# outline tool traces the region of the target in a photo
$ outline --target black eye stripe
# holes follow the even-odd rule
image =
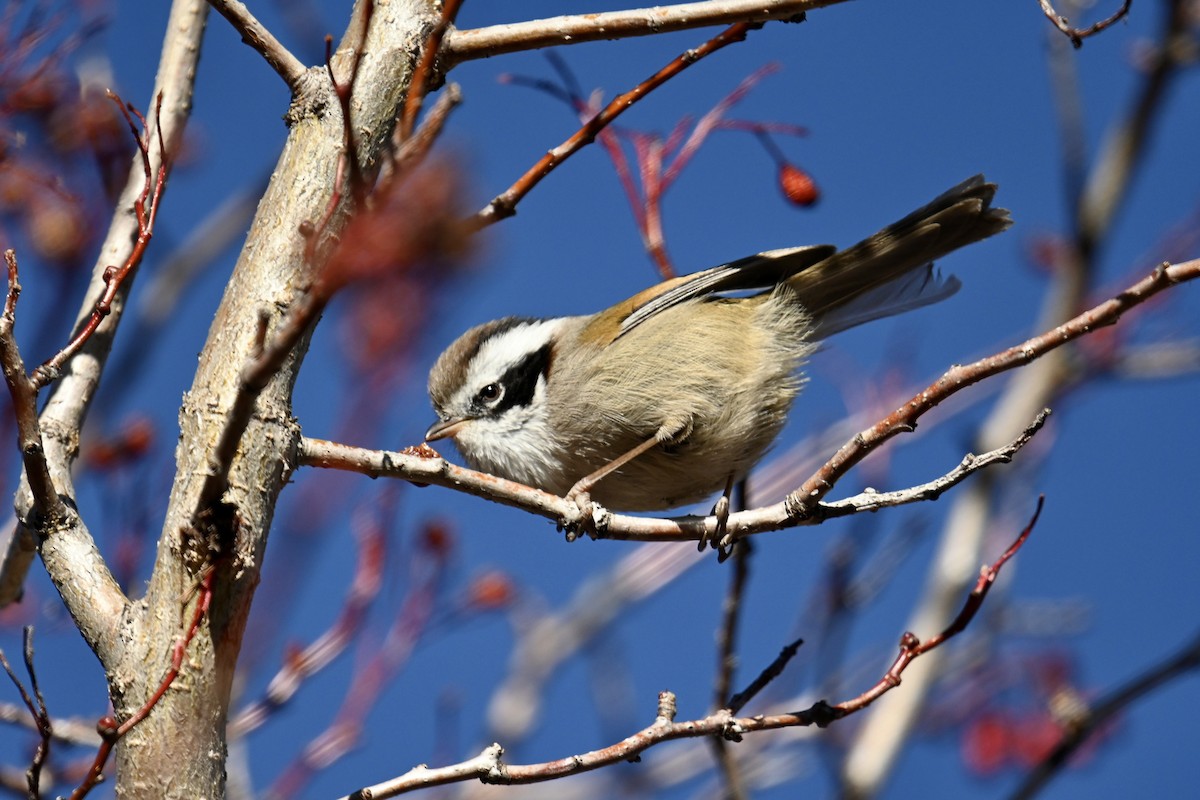
[[[541,348],[527,355],[507,370],[500,380],[503,391],[500,401],[489,409],[488,413],[498,415],[516,406],[527,406],[532,402],[536,389],[538,378],[548,374],[552,358],[552,346],[548,343]]]

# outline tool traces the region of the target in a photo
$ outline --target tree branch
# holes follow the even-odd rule
[[[967,628],[977,613],[1004,564],[1018,552],[1032,532],[1042,506],[1039,499],[1037,512],[1007,551],[992,565],[983,567],[976,584],[953,621],[938,634],[923,642],[909,632],[901,637],[899,653],[883,677],[872,687],[855,698],[835,705],[820,701],[803,711],[740,718],[728,707],[700,719],[678,722],[673,717],[675,706],[669,692],[660,695],[656,718],[649,726],[608,747],[539,764],[509,765],[502,762],[503,749],[498,743],[489,746],[473,759],[447,767],[432,769],[421,765],[394,779],[360,789],[340,800],[380,800],[424,788],[475,779],[488,784],[515,785],[542,782],[585,772],[634,759],[648,749],[666,741],[713,736],[739,742],[745,733],[813,725],[823,727],[864,709],[900,684],[902,674],[919,657],[938,648]],[[763,674],[770,676],[792,657],[796,644],[787,648]]]
[[[1070,726],[1056,747],[1035,767],[1012,795],[1013,800],[1026,800],[1035,796],[1067,762],[1071,755],[1110,720],[1140,698],[1180,676],[1200,668],[1200,635],[1179,651],[1099,700],[1085,712],[1085,716]]]
[[[166,154],[175,152],[192,105],[193,83],[208,6],[201,0],[176,0],[171,9],[152,98],[162,97],[161,111],[147,132],[147,141],[160,140],[164,146],[136,156],[93,271],[93,286],[85,298],[75,326],[77,330],[89,322],[99,299],[108,291],[110,264],[123,264],[139,235],[139,219],[127,211],[135,207],[145,188],[147,163],[153,173],[161,173]],[[21,523],[8,543],[0,575],[0,607],[18,598],[40,539],[42,559],[74,620],[103,662],[109,654],[110,633],[119,622],[126,600],[99,554],[86,527],[76,514],[53,530],[32,531],[28,526],[34,501],[29,488],[20,489],[16,503]],[[90,408],[125,307],[125,301],[137,271],[135,266],[112,296],[110,310],[83,345],[62,366],[62,376],[53,387],[40,418],[46,462],[58,495],[73,499],[75,495],[71,467],[78,453],[79,433]]]
[[[553,46],[648,35],[741,22],[760,23],[772,20],[801,21],[806,11],[838,3],[844,0],[704,0],[706,1],[591,14],[572,15],[449,32],[444,47],[445,58],[452,63]]]
[[[1053,265],[1053,278],[1034,329],[1045,330],[1071,319],[1088,302],[1097,255],[1148,141],[1147,132],[1164,109],[1165,88],[1178,70],[1179,44],[1187,29],[1187,2],[1168,0],[1163,31],[1156,45],[1156,56],[1128,112],[1112,124],[1105,144],[1085,174],[1084,156],[1075,149],[1084,146],[1075,121],[1074,76],[1060,69],[1064,54],[1050,64],[1060,68],[1056,78],[1063,128],[1067,202],[1073,225],[1068,243]],[[885,709],[869,718],[857,732],[842,766],[843,794],[866,797],[877,795],[905,746],[940,673],[942,657],[935,655],[911,680],[907,691],[888,698]],[[952,576],[962,573],[959,567],[978,558],[992,523],[994,497],[1004,484],[990,479],[974,482],[956,495],[945,522],[923,595],[910,615],[910,626],[940,617],[955,600],[961,584]],[[1060,351],[1015,374],[975,436],[981,450],[992,447],[1036,409],[1053,404],[1075,377],[1068,356]]]
[[[1008,461],[1043,424],[1047,412],[1042,412],[1015,440],[981,456],[970,456],[944,477],[909,489],[888,493],[870,492],[830,504],[822,500],[845,473],[882,444],[900,433],[911,432],[924,414],[958,392],[985,379],[1025,365],[1094,330],[1116,323],[1125,312],[1174,285],[1200,277],[1200,259],[1173,265],[1165,264],[1115,297],[1042,334],[972,364],[956,366],[879,422],[854,436],[782,503],[729,515],[726,541],[742,536],[804,524],[814,524],[826,518],[935,498],[970,474],[994,463]],[[594,505],[591,520],[580,520],[580,509],[562,498],[531,487],[449,464],[426,445],[397,453],[360,448],[306,437],[300,442],[300,464],[355,471],[375,477],[387,475],[423,484],[436,484],[523,509],[560,522],[568,527],[590,524],[595,537],[652,541],[677,541],[711,536],[717,530],[715,517],[663,519],[618,515]]]
[[[1132,0],[1124,0],[1120,8],[1112,15],[1086,28],[1076,28],[1071,26],[1069,20],[1056,11],[1050,0],[1039,0],[1041,8],[1046,17],[1068,38],[1076,49],[1081,47],[1085,38],[1100,32],[1106,29],[1122,19],[1128,14],[1132,4]]]
[[[1112,298],[1054,328],[1006,350],[968,365],[953,367],[933,384],[890,415],[846,444],[815,474],[785,500],[798,516],[807,516],[809,507],[823,498],[842,475],[879,445],[900,433],[911,431],[923,414],[963,388],[1012,369],[1026,365],[1066,344],[1099,328],[1115,324],[1125,312],[1174,285],[1200,277],[1200,258],[1175,265],[1162,264],[1148,276]]]
[[[297,58],[264,26],[257,20],[246,6],[238,0],[209,0],[209,4],[228,21],[241,36],[243,42],[260,54],[277,74],[284,80],[294,96],[300,94],[303,88],[303,82],[308,71],[305,65]]]
[[[514,215],[517,204],[539,183],[570,156],[594,141],[599,134],[618,117],[651,92],[693,64],[730,44],[744,40],[752,25],[748,23],[737,23],[695,48],[684,52],[654,74],[630,90],[618,96],[581,126],[574,134],[561,144],[549,151],[508,189],[496,197],[472,219],[475,227],[483,227]]]

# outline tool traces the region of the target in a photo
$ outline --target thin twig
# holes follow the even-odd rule
[[[967,627],[981,606],[1002,567],[1024,545],[1037,519],[1037,513],[1007,551],[993,564],[982,569],[978,581],[953,622],[941,632],[923,643],[909,632],[902,637],[899,654],[882,678],[867,691],[848,701],[834,705],[821,701],[804,710],[790,713],[738,718],[726,708],[701,719],[678,722],[673,719],[674,704],[660,697],[656,718],[649,726],[608,747],[539,764],[509,765],[502,762],[503,748],[498,744],[491,745],[474,758],[456,765],[432,769],[421,765],[396,778],[358,790],[341,800],[381,800],[419,789],[476,779],[487,784],[513,785],[540,782],[585,772],[634,759],[646,750],[663,742],[689,738],[716,736],[732,741],[740,741],[744,734],[767,730],[814,725],[821,727],[860,711],[900,684],[902,673],[920,656],[943,645]]]
[[[388,563],[386,555],[386,535],[378,521],[372,517],[355,526],[359,550],[356,568],[338,617],[332,625],[301,651],[288,657],[283,666],[269,682],[262,699],[248,704],[238,711],[229,724],[230,738],[238,738],[261,726],[274,713],[289,702],[306,680],[326,667],[345,650],[364,623],[367,612],[383,584],[383,572]]]
[[[57,520],[63,516],[65,508],[55,489],[46,458],[38,414],[37,403],[38,389],[26,372],[24,362],[15,338],[15,311],[21,290],[17,257],[13,249],[7,249],[4,255],[7,268],[7,292],[0,324],[0,366],[13,401],[13,412],[17,423],[18,443],[35,507],[46,519]]]
[[[163,96],[160,92],[156,99],[154,131],[157,135],[158,150],[157,171],[150,158],[151,133],[145,119],[137,110],[110,91],[107,95],[119,108],[132,134],[140,154],[144,175],[143,190],[133,204],[138,226],[137,236],[129,255],[120,267],[110,266],[103,273],[104,288],[89,318],[65,347],[33,371],[31,378],[35,389],[39,390],[59,377],[64,364],[84,346],[111,311],[113,303],[126,278],[138,268],[152,239],[156,220],[169,169],[161,121]]]
[[[1091,736],[1103,728],[1109,720],[1143,696],[1184,674],[1200,669],[1200,637],[1196,637],[1182,649],[1099,700],[1087,710],[1085,718],[1078,721],[1067,730],[1058,744],[1030,773],[1025,780],[1011,796],[1015,800],[1026,800],[1036,795]]]
[[[1080,48],[1083,43],[1083,39],[1103,31],[1125,17],[1131,8],[1132,0],[1123,0],[1121,7],[1113,15],[1086,28],[1076,28],[1071,26],[1069,20],[1057,12],[1049,0],[1039,0],[1041,8],[1046,17],[1068,38],[1076,49]]]
[[[43,767],[49,754],[51,740],[53,736],[52,724],[37,679],[33,665],[32,626],[25,626],[23,634],[24,643],[23,650],[25,666],[30,679],[30,690],[27,690],[23,683],[15,673],[1,649],[0,652],[0,664],[18,691],[27,710],[34,722],[35,728],[39,736],[39,744],[26,774],[27,797],[31,800],[40,798],[40,781]]]
[[[730,698],[725,707],[729,712],[736,715],[741,709],[764,689],[772,681],[779,676],[804,643],[802,639],[797,639],[784,647],[776,658],[743,690]]]
[[[750,23],[737,23],[696,48],[682,53],[657,72],[630,90],[618,96],[563,143],[549,151],[508,189],[492,200],[473,220],[477,227],[483,227],[515,214],[516,205],[542,180],[570,156],[595,140],[599,133],[627,110],[654,90],[693,64],[730,44],[744,40],[749,30],[754,26]]]
[[[936,479],[927,483],[891,492],[880,492],[869,490],[845,499],[823,504],[826,510],[851,509],[855,513],[910,503],[921,500],[935,500],[951,488],[959,484],[974,472],[996,463],[1010,463],[1017,452],[1023,448],[1044,425],[1051,413],[1050,409],[1043,409],[1029,426],[1011,442],[981,455],[968,454],[955,469]]]
[[[246,6],[238,0],[208,0],[209,4],[228,21],[241,36],[243,42],[260,54],[272,68],[285,82],[294,95],[301,89],[308,68],[297,58],[264,26],[257,20]]]
[[[473,29],[452,31],[446,38],[444,54],[451,63],[552,46],[647,35],[740,22],[761,23],[773,20],[800,21],[806,11],[838,3],[843,0],[708,0],[704,2],[673,4],[647,8],[559,17]]]
[[[435,67],[446,34],[452,28],[462,0],[445,0],[442,6],[441,16],[438,22],[429,33],[422,47],[421,58],[411,77],[407,94],[396,132],[401,142],[406,141],[412,135],[425,98],[433,84]]]
[[[33,697],[36,702],[36,708],[31,708],[36,724],[39,736],[39,743],[32,762],[27,772],[29,790],[31,799],[36,800],[40,797],[40,782],[43,769],[49,756],[51,741],[53,737],[53,725],[38,680],[33,661],[34,652],[33,643],[33,627],[27,624],[23,629],[23,657]]]
[[[718,654],[713,709],[726,708],[738,660],[737,644],[745,591],[749,578],[749,563],[753,553],[752,540],[744,539],[733,544],[730,551],[733,567],[729,586],[723,603],[721,623],[717,632]],[[724,800],[745,800],[747,796],[736,758],[725,739],[713,738],[711,742],[718,771],[724,787]],[[731,507],[735,510],[745,510],[744,483],[739,483],[738,502]]]
[[[1001,352],[966,365],[953,366],[943,376],[872,427],[858,433],[782,503],[730,515],[726,530],[735,537],[805,524],[813,524],[831,516],[843,516],[878,507],[878,494],[860,497],[858,502],[845,501],[845,506],[822,502],[839,478],[887,440],[913,430],[918,420],[928,411],[969,386],[999,374],[1023,366],[1090,332],[1116,323],[1124,313],[1170,287],[1200,277],[1200,258],[1173,265],[1164,264],[1118,295],[1052,329]],[[511,481],[451,465],[426,445],[403,452],[370,450],[306,437],[301,443],[300,464],[349,470],[377,477],[387,475],[421,483],[434,483],[519,508],[561,522],[578,518],[578,509],[563,498]],[[716,532],[716,518],[660,519],[619,515],[595,506],[592,520],[597,538],[661,541],[699,540]],[[1006,460],[1010,444],[978,457],[948,473],[958,481],[988,464]],[[938,481],[918,487],[914,493],[902,492],[889,496],[891,503],[904,504],[929,499],[929,492],[937,492]],[[1027,441],[1025,431],[1013,443]]]
[[[411,171],[423,161],[434,143],[440,135],[451,111],[462,102],[462,91],[457,83],[449,83],[439,94],[434,104],[423,118],[415,133],[403,139],[394,133],[392,144],[392,158],[384,164],[390,170],[392,175],[400,175]],[[381,176],[381,182],[390,179],[386,173]]]
[[[83,780],[70,796],[70,800],[81,800],[102,780],[104,767],[113,747],[131,730],[146,718],[170,688],[181,671],[187,648],[199,630],[211,603],[215,569],[210,566],[198,585],[198,593],[192,617],[187,628],[174,644],[170,664],[154,693],[137,711],[121,724],[111,717],[104,717],[97,726],[102,740],[92,764]]]

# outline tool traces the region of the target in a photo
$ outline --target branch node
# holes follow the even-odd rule
[[[654,724],[659,725],[669,724],[674,721],[677,711],[676,695],[669,690],[665,690],[659,693],[656,719]]]

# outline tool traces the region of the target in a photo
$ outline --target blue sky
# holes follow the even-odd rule
[[[763,63],[780,64],[736,109],[734,117],[804,125],[811,134],[778,143],[824,190],[817,207],[800,211],[778,196],[771,160],[749,136],[718,132],[704,147],[664,202],[667,244],[680,270],[692,271],[760,250],[806,243],[850,244],[977,171],[1000,184],[997,203],[1013,211],[1013,230],[943,261],[965,288],[938,307],[847,333],[817,357],[777,454],[859,408],[890,382],[919,389],[951,364],[972,360],[1026,338],[1041,306],[1046,277],[1029,263],[1031,245],[1067,228],[1061,148],[1047,68],[1049,26],[1035,4],[937,2],[916,5],[857,1],[814,11],[803,25],[772,24],[685,72],[622,119],[630,129],[668,131],[682,115],[701,115]],[[1048,497],[1041,523],[995,599],[1019,634],[995,616],[971,632],[993,635],[990,678],[940,692],[943,719],[959,690],[1021,697],[1019,677],[1040,659],[1064,653],[1080,692],[1102,694],[1172,652],[1196,633],[1200,531],[1193,512],[1200,378],[1194,372],[1164,379],[1099,378],[1061,400],[1034,449],[1050,448],[1043,465],[1005,497],[1010,536],[1021,528],[1040,492]],[[447,597],[484,569],[502,570],[521,588],[523,611],[436,624],[371,711],[361,748],[307,784],[303,797],[337,796],[418,764],[466,758],[490,740],[482,719],[511,659],[514,627],[538,613],[563,609],[590,579],[635,554],[636,544],[564,540],[543,520],[440,489],[404,490],[398,494],[390,568],[363,642],[382,635],[412,584],[413,532],[433,517],[447,521],[456,541]],[[516,217],[487,232],[478,263],[436,300],[436,315],[390,388],[384,425],[360,445],[393,448],[418,442],[432,418],[422,383],[438,351],[469,325],[499,316],[586,313],[622,299],[655,280],[610,164],[597,147],[570,160],[523,202]],[[558,668],[547,684],[542,722],[511,757],[517,762],[548,760],[608,744],[651,720],[659,689],[678,693],[681,717],[703,715],[712,692],[713,636],[730,570],[709,557],[645,601],[632,604],[578,657]],[[925,575],[949,497],[938,503],[758,537],[736,684],[746,683],[794,635],[825,651],[805,615],[835,544],[848,536],[872,551],[908,526],[925,530],[847,636],[847,695],[863,690],[884,670]],[[270,170],[283,138],[287,95],[281,80],[214,14],[201,63],[191,136],[197,159],[174,174],[148,271],[227,195]],[[355,561],[350,510],[370,506],[382,488],[364,477],[342,481],[327,531],[297,544],[288,509],[314,487],[303,478],[284,497],[267,560],[246,697],[260,693],[288,643],[309,641],[335,618]],[[1146,273],[1200,212],[1200,179],[1193,142],[1200,125],[1199,82],[1194,69],[1174,82],[1139,173],[1099,258],[1098,286],[1111,291]],[[466,95],[443,143],[467,164],[475,205],[481,205],[576,127],[570,112],[547,96],[497,82],[499,72],[552,78],[544,57],[531,53],[463,65],[452,73]],[[1160,690],[1126,713],[1097,753],[1052,784],[1046,797],[1183,796],[1191,787],[1200,693],[1194,674]],[[132,414],[147,414],[159,428],[159,466],[141,484],[165,490],[179,407],[237,246],[208,268],[152,351],[146,369],[96,424],[115,427]],[[1090,154],[1129,105],[1138,80],[1130,64],[1141,42],[1159,28],[1160,4],[1136,2],[1129,18],[1074,52]],[[886,471],[865,464],[833,493],[842,497],[877,479],[876,488],[898,488],[930,479],[956,464],[1001,384],[981,386],[926,418],[914,442],[889,446]],[[248,741],[253,780],[261,789],[332,719],[354,669],[372,648],[364,643],[340,659]],[[885,797],[1004,797],[1019,773],[974,776],[958,754],[960,727],[920,736],[900,761]],[[296,414],[308,436],[334,437],[355,390],[339,318],[349,304],[336,303],[315,338],[297,389]],[[710,34],[694,32],[560,49],[585,90],[623,91]],[[124,1],[98,42],[109,55],[123,96],[144,107],[149,94],[166,8]],[[43,687],[53,707],[102,713],[100,673],[61,620],[46,627]],[[760,798],[831,794],[829,757],[853,726],[825,731],[826,745],[796,746],[774,768],[788,783],[754,792]],[[1135,344],[1200,336],[1200,286],[1182,286],[1130,324]],[[600,8],[579,2],[467,3],[459,22],[466,27]],[[639,796],[639,769],[655,775],[675,750],[666,749],[614,774],[611,792]],[[260,14],[306,62],[322,45],[290,38],[270,6]],[[801,659],[778,690],[810,688],[815,663]],[[115,527],[103,484],[80,499]],[[703,777],[660,794],[665,797],[710,796]],[[346,3],[324,5],[324,26],[338,37]],[[49,609],[55,600],[41,575],[35,591]],[[438,699],[450,696],[459,704],[451,723]],[[568,797],[573,780],[538,790]],[[4,631],[0,645],[15,653],[15,633]]]

